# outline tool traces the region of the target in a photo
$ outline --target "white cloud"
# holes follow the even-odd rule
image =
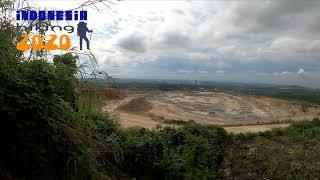
[[[223,70],[218,70],[217,69],[216,74],[224,74],[226,72]]]
[[[283,77],[287,77],[291,75],[293,75],[293,73],[288,71],[284,71],[280,72],[274,72],[273,75],[276,76]]]
[[[288,53],[319,53],[320,49],[320,40],[303,39],[299,39],[290,37],[281,37],[274,40],[271,45],[270,48],[277,51],[280,51]]]
[[[145,37],[141,35],[133,34],[131,34],[119,40],[118,45],[122,48],[126,50],[135,52],[139,53],[143,53],[147,50],[147,46],[145,41]]]
[[[305,72],[304,69],[300,68],[297,73],[298,75],[302,75],[306,73]]]
[[[304,69],[295,72],[300,66],[308,70],[308,75],[320,76],[320,40],[318,31],[320,26],[319,16],[320,2],[296,0],[266,1],[242,1],[120,1],[112,7],[116,13],[106,10],[98,12],[94,9],[88,8],[89,13],[88,26],[94,30],[92,38],[91,48],[97,56],[102,68],[116,67],[119,75],[135,76],[137,72],[142,72],[146,70],[142,65],[153,63],[152,67],[148,66],[148,70],[153,68],[158,70],[160,75],[170,70],[173,78],[175,74],[197,72],[202,75],[207,74],[198,69],[210,69],[217,74],[222,74],[226,71],[236,73],[232,77],[245,76],[247,72],[252,71],[259,72],[256,81],[261,82],[267,77],[277,79],[301,76],[305,74]],[[57,7],[57,3],[61,4],[64,8],[69,9],[82,1],[67,3],[61,1],[47,0],[36,2],[43,7],[51,8]],[[170,58],[174,61],[179,60],[170,67],[159,66],[163,63],[163,57]],[[151,69],[151,74],[145,73],[141,75],[147,78],[154,75]],[[72,43],[76,46],[79,39],[75,39]]]
[[[202,70],[197,71],[201,74],[208,74],[208,71]]]
[[[195,71],[191,70],[187,70],[181,69],[177,71],[180,73],[193,73]]]
[[[301,68],[297,71],[297,75],[301,78],[304,79],[307,79],[308,78],[309,80],[309,76],[307,76],[305,70]]]
[[[213,58],[211,54],[198,52],[190,52],[192,53],[188,53],[188,57],[186,58],[193,60],[209,60]]]
[[[293,73],[286,71],[284,71],[280,73],[280,76],[284,76],[292,74]]]
[[[218,51],[223,54],[234,54],[236,51],[236,47],[233,45],[229,46],[222,46],[218,48]]]

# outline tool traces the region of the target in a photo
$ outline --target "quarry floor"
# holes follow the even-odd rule
[[[202,124],[212,124],[224,126],[227,131],[236,133],[245,132],[255,132],[269,130],[273,128],[281,128],[289,126],[288,120],[293,121],[300,121],[305,119],[305,114],[300,110],[302,105],[298,102],[262,97],[258,97],[246,95],[233,94],[224,92],[195,92],[173,91],[147,90],[122,90],[120,99],[107,100],[105,110],[118,114],[120,125],[126,128],[130,127],[139,126],[152,129],[160,126],[180,126],[169,122],[193,121]],[[307,114],[307,119],[312,119],[320,116],[320,111],[319,107],[312,107]]]

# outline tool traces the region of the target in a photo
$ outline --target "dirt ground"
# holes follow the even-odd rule
[[[291,124],[270,124],[268,125],[251,125],[245,126],[247,125],[242,126],[226,127],[224,127],[225,130],[229,132],[236,133],[244,133],[251,132],[251,133],[267,131],[272,129],[279,128],[284,128],[289,126]]]
[[[203,124],[213,124],[225,126],[226,130],[234,133],[245,132],[255,132],[269,130],[273,128],[282,128],[290,125],[286,123],[278,124],[280,123],[271,124],[275,121],[300,121],[305,119],[304,113],[300,111],[301,104],[289,101],[262,97],[257,97],[241,95],[235,95],[223,92],[193,92],[171,91],[150,90],[142,91],[125,90],[121,92],[122,99],[107,100],[105,110],[118,113],[121,126],[126,127],[140,126],[152,129],[158,125],[167,126],[173,124],[168,124],[166,120],[183,121],[194,121]],[[319,107],[308,108],[307,119],[312,119],[320,115]],[[267,125],[260,125],[267,123]],[[240,125],[235,127],[233,125]]]

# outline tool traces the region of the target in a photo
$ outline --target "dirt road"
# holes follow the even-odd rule
[[[224,127],[224,128],[227,132],[231,132],[236,134],[241,133],[251,133],[262,132],[270,130],[277,128],[285,128],[289,126],[291,124],[269,124],[267,125],[254,125],[240,126],[228,127]]]

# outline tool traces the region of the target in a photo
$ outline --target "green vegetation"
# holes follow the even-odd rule
[[[38,60],[27,62],[20,62],[9,67],[5,66],[1,63],[0,70],[1,83],[0,92],[1,105],[0,110],[1,123],[0,130],[1,141],[4,143],[0,151],[1,166],[9,171],[11,175],[28,178],[33,177],[43,178],[50,177],[85,177],[94,173],[98,167],[96,160],[100,155],[94,152],[99,148],[107,149],[116,147],[117,146],[109,142],[100,134],[96,133],[98,128],[99,119],[105,119],[104,114],[96,114],[92,113],[83,115],[82,109],[76,112],[74,106],[74,100],[76,95],[75,88],[75,76],[68,76],[69,68],[64,65],[54,65]]]
[[[76,87],[78,83],[76,76],[83,66],[77,66],[75,62],[79,56],[71,52],[53,57],[53,64],[49,62],[45,52],[32,52],[26,58],[22,52],[16,50],[15,46],[22,36],[21,32],[17,32],[10,19],[5,16],[0,18],[0,35],[1,39],[0,46],[0,117],[1,121],[0,128],[0,138],[3,144],[0,149],[0,179],[11,179],[15,178],[28,179],[85,179],[92,178],[99,179],[107,177],[103,173],[108,166],[102,166],[107,158],[110,162],[119,163],[121,156],[121,150],[119,144],[108,136],[117,127],[112,123],[110,115],[94,110],[90,102],[78,102]],[[12,1],[0,2],[1,14],[12,7]]]
[[[302,122],[294,124],[285,129],[277,129],[263,133],[253,134],[247,134],[233,135],[232,142],[227,149],[225,159],[225,166],[230,178],[250,179],[254,178],[265,179],[314,179],[320,176],[319,162],[320,156],[319,150],[320,146],[320,119],[314,119],[313,121],[307,122]]]
[[[223,144],[226,137],[226,132],[221,128],[213,126],[205,126],[190,124],[179,128],[164,128],[158,132],[154,131],[148,131],[144,128],[138,129],[130,129],[126,131],[127,141],[125,141],[124,152],[124,160],[122,164],[122,176],[126,174],[129,177],[135,177],[139,179],[180,179],[213,178],[222,177],[221,169],[223,164],[224,148]]]
[[[141,179],[211,179],[234,178],[246,179],[251,178],[288,178],[306,179],[320,177],[319,159],[320,139],[320,120],[316,119],[312,121],[295,124],[286,129],[254,134],[243,134],[237,135],[229,134],[221,127],[197,124],[190,122],[178,128],[167,127],[154,131],[147,130],[143,128],[135,128],[126,130],[120,129],[116,123],[116,117],[102,111],[102,104],[98,95],[93,93],[79,95],[76,88],[84,85],[75,77],[80,67],[75,63],[79,56],[73,53],[69,53],[55,56],[52,64],[41,54],[36,54],[37,58],[27,60],[20,52],[15,50],[15,43],[22,37],[14,29],[9,20],[1,18],[0,31],[0,85],[0,179],[128,179],[132,178]],[[181,123],[179,120],[171,123]]]

